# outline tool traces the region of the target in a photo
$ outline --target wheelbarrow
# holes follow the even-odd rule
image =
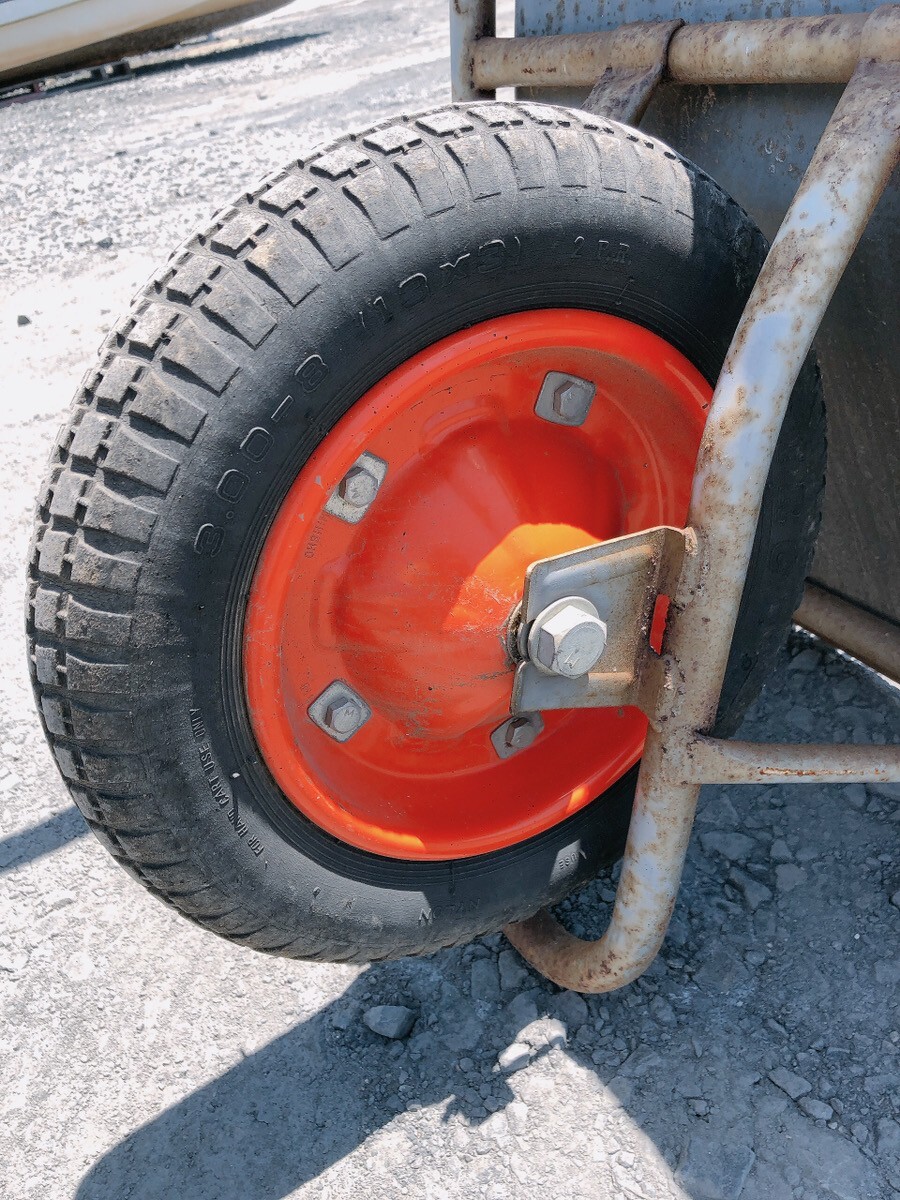
[[[599,992],[627,984],[654,959],[673,909],[701,783],[900,781],[897,747],[756,745],[729,738],[766,675],[802,596],[819,528],[825,457],[823,392],[812,341],[900,153],[900,6],[846,15],[686,24],[661,7],[635,5],[633,24],[522,0],[516,39],[495,38],[493,3],[452,0],[453,105],[372,125],[276,172],[219,213],[162,266],[112,332],[76,397],[40,499],[30,574],[28,622],[36,697],[57,764],[92,829],[122,865],[157,896],[209,930],[262,951],[296,958],[359,961],[430,952],[500,928],[535,967],[564,987]],[[709,175],[650,130],[657,123],[726,164],[757,83],[771,87],[799,144],[796,89],[821,104],[820,84],[846,84],[770,247],[745,209]],[[887,673],[896,671],[897,613],[880,602],[875,571],[844,582],[825,554],[798,617]],[[623,852],[622,875],[608,931],[595,945],[569,936],[545,910]],[[780,131],[761,143],[775,177],[800,173]],[[737,198],[778,210],[768,183]],[[883,358],[893,350],[886,326],[875,340]],[[519,88],[519,100],[491,99],[503,87]],[[827,397],[831,352],[820,346]]]

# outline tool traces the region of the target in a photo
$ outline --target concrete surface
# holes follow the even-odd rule
[[[0,299],[0,474],[4,491],[0,588],[0,1195],[11,1200],[264,1200],[409,1196],[418,1200],[533,1198],[747,1200],[886,1200],[900,1192],[900,860],[897,787],[706,788],[675,920],[660,961],[644,979],[610,998],[585,1000],[542,983],[497,936],[427,959],[356,969],[268,960],[205,935],[170,913],[126,877],[86,832],[56,773],[32,712],[22,638],[23,565],[35,493],[54,431],[102,333],[161,257],[231,194],[319,139],[369,121],[374,113],[427,105],[447,95],[445,3],[301,3],[203,46],[147,59],[131,80],[0,110],[0,215],[5,288]],[[794,637],[742,732],[750,737],[895,741],[900,735],[899,693],[843,658]],[[608,876],[562,907],[573,929],[599,931],[614,884]]]

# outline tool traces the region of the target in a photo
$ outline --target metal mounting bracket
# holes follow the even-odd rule
[[[527,569],[518,638],[522,646],[534,619],[551,604],[565,597],[578,596],[590,600],[607,626],[607,643],[596,669],[576,678],[545,674],[527,659],[517,666],[510,712],[518,714],[544,710],[635,705],[650,716],[666,671],[666,661],[654,652],[649,640],[658,596],[671,596],[680,575],[685,553],[691,541],[688,531],[662,526],[532,563]]]
[[[621,27],[620,34],[632,36],[637,57],[646,61],[650,65],[638,67],[607,66],[593,87],[582,108],[593,115],[601,115],[633,126],[638,124],[666,70],[669,44],[675,33],[686,24],[682,19],[666,22],[642,22]]]

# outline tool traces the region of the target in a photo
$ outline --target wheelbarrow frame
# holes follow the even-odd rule
[[[760,744],[711,737],[768,472],[792,389],[836,287],[900,156],[900,6],[888,5],[867,14],[687,25],[681,22],[637,23],[607,32],[514,39],[495,38],[495,0],[450,0],[453,96],[461,101],[490,98],[497,86],[590,85],[589,111],[635,124],[661,79],[685,84],[842,82],[847,84],[789,207],[740,320],[716,386],[696,465],[687,524],[675,537],[660,538],[660,530],[596,547],[595,562],[583,551],[529,567],[525,594],[542,572],[555,569],[561,579],[592,568],[645,542],[646,554],[631,554],[623,568],[648,612],[661,593],[672,600],[661,655],[651,651],[644,636],[626,637],[614,672],[567,693],[554,682],[518,679],[510,710],[615,704],[618,686],[647,712],[650,721],[616,899],[607,932],[595,943],[572,937],[546,912],[506,928],[507,936],[533,966],[564,988],[600,992],[623,986],[641,974],[658,953],[674,907],[701,783],[799,783],[900,781],[900,747]],[[661,589],[667,572],[675,582]]]

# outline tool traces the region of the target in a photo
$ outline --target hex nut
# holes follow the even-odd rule
[[[354,466],[347,473],[341,481],[338,487],[340,497],[355,508],[365,508],[372,503],[379,488],[379,482],[375,476],[364,467]]]
[[[492,732],[491,741],[499,758],[506,759],[531,746],[542,732],[544,727],[540,713],[534,712],[520,714],[510,718]]]
[[[327,705],[323,718],[323,723],[330,729],[339,734],[349,734],[356,731],[362,723],[363,713],[356,701],[349,697],[340,697]]]
[[[532,661],[546,672],[568,678],[575,678],[587,674],[600,658],[606,645],[607,627],[590,603],[579,599],[576,603],[569,602],[552,605],[536,618],[534,630],[529,638],[529,650]]]
[[[573,379],[561,384],[553,392],[553,410],[566,421],[575,421],[583,417],[584,412],[592,397],[593,389],[581,381],[577,381]]]
[[[570,427],[582,426],[589,415],[598,386],[593,382],[565,372],[552,371],[547,373],[541,386],[535,406],[535,412],[537,416],[549,422]]]
[[[539,732],[534,723],[526,717],[516,717],[508,721],[504,737],[505,744],[512,750],[521,750],[526,748],[534,742]]]
[[[342,680],[333,680],[310,705],[307,711],[310,720],[332,739],[341,743],[348,741],[368,722],[372,715],[372,711],[364,699]]]

